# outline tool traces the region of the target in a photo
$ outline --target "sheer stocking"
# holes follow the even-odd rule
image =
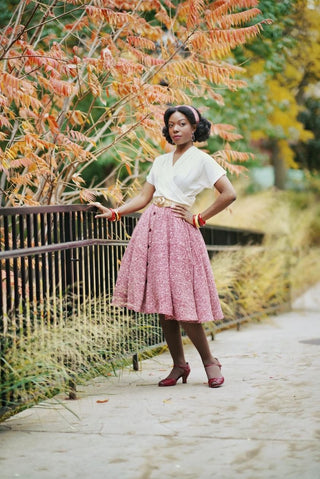
[[[179,323],[175,320],[165,320],[163,315],[159,316],[161,326],[163,330],[164,334],[174,365],[178,365],[185,366],[186,364],[183,347],[181,335],[180,327]],[[170,373],[167,378],[176,378],[180,376],[183,369],[178,367],[174,367]]]

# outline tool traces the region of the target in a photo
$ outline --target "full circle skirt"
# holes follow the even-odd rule
[[[144,313],[158,313],[164,315],[166,319],[173,319],[180,321],[200,323],[222,319],[223,316],[209,258],[201,232],[183,219],[175,217],[171,208],[151,205],[141,216],[134,230],[121,262],[111,304]]]

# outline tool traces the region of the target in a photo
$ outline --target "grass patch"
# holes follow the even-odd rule
[[[222,252],[214,256],[212,264],[218,290],[226,317],[232,319],[255,313],[263,315],[268,309],[288,301],[298,296],[320,280],[320,213],[319,192],[315,191],[299,192],[270,190],[250,195],[242,195],[243,185],[239,183],[240,197],[230,209],[211,219],[211,224],[264,231],[265,238],[261,249],[253,247],[231,252]],[[197,205],[197,211],[204,209],[206,204],[212,200],[206,192]]]
[[[0,395],[5,406],[2,410],[0,417],[4,419],[12,414],[53,396],[62,391],[74,398],[76,384],[80,384],[96,376],[107,376],[116,375],[116,371],[132,362],[131,356],[143,347],[147,347],[151,334],[154,341],[161,342],[161,332],[159,327],[152,316],[126,314],[108,306],[105,310],[106,300],[101,301],[97,300],[88,300],[80,313],[70,317],[65,317],[55,324],[50,325],[46,322],[38,323],[36,329],[25,334],[17,333],[15,326],[19,321],[12,321],[8,323],[8,331],[1,339],[2,343],[1,364],[1,386]],[[99,315],[92,315],[92,309],[99,311]]]

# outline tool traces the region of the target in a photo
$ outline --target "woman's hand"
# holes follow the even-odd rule
[[[175,216],[183,219],[192,225],[193,225],[193,214],[185,207],[180,205],[176,205],[171,207],[173,211]]]
[[[104,206],[99,202],[91,202],[90,205],[95,206],[99,209],[102,213],[96,215],[95,218],[107,218],[107,219],[111,218],[112,214],[112,211],[108,208]]]

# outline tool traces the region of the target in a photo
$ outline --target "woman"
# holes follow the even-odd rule
[[[113,297],[113,304],[145,313],[158,313],[168,347],[173,360],[173,368],[167,377],[159,382],[159,386],[174,386],[180,377],[185,384],[191,369],[185,359],[180,328],[180,324],[200,354],[208,379],[208,385],[212,388],[221,386],[224,381],[219,361],[212,356],[202,323],[219,319],[223,317],[207,251],[199,227],[204,225],[207,220],[224,209],[236,199],[235,191],[225,174],[225,170],[208,155],[194,146],[193,141],[204,141],[209,137],[211,124],[207,119],[203,118],[198,110],[190,106],[182,105],[168,108],[165,112],[163,134],[168,142],[175,145],[175,150],[156,158],[140,194],[116,210],[107,208],[98,203],[92,203],[103,212],[96,216],[113,220],[119,220],[120,216],[135,212],[152,202],[148,209],[142,214],[132,236],[122,260]],[[194,215],[189,211],[197,195],[205,188],[213,188],[213,185],[220,194],[214,202],[200,214]]]

